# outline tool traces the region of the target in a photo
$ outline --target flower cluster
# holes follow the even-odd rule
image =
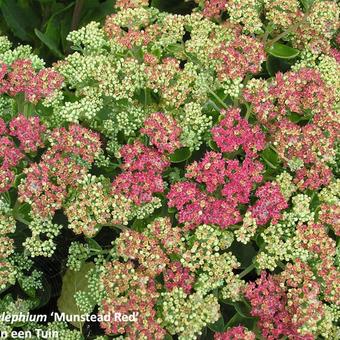
[[[62,86],[63,78],[59,73],[52,69],[44,68],[37,72],[35,70],[32,61],[28,59],[16,59],[10,66],[4,63],[1,65],[0,80],[0,93],[6,93],[11,96],[14,96],[18,94],[23,94],[26,100],[30,102],[35,103],[44,98],[51,96]]]
[[[263,335],[268,339],[277,339],[281,336],[298,336],[297,330],[294,326],[286,308],[287,298],[284,290],[273,277],[262,272],[261,277],[254,282],[249,283],[245,291],[246,298],[250,301],[252,308],[251,314],[259,318],[259,326]]]
[[[229,153],[235,152],[241,147],[248,157],[255,157],[258,151],[264,150],[265,144],[265,136],[260,130],[259,126],[252,127],[246,120],[240,116],[240,109],[231,109],[222,112],[224,118],[219,123],[219,124],[211,129],[213,139],[222,152]]]
[[[120,153],[123,158],[124,162],[122,165],[123,172],[117,176],[112,184],[113,188],[113,193],[118,195],[121,194],[132,200],[135,204],[139,206],[153,201],[153,194],[164,192],[164,185],[161,174],[168,165],[169,164],[166,158],[159,152],[155,149],[145,146],[141,142],[137,141],[133,144],[124,146],[120,151]]]
[[[19,200],[30,204],[34,215],[44,217],[53,217],[55,211],[61,208],[66,197],[68,188],[76,186],[77,180],[77,176],[81,177],[87,173],[89,165],[100,152],[100,141],[98,135],[78,125],[71,125],[67,131],[65,128],[57,128],[52,131],[48,137],[51,144],[49,148],[43,155],[39,163],[34,163],[29,167],[24,170],[26,177],[19,186],[18,190],[19,196]]]
[[[277,73],[274,81],[270,84],[261,80],[256,80],[249,82],[244,92],[245,99],[251,103],[256,117],[272,133],[272,139],[278,153],[292,171],[296,172],[295,182],[302,190],[306,188],[317,189],[331,181],[331,170],[329,165],[334,163],[338,127],[337,114],[333,107],[334,93],[323,80],[319,72],[314,69],[302,68],[296,72]]]
[[[280,212],[284,209],[288,207],[288,205],[283,195],[282,194],[278,184],[274,183],[267,182],[264,186],[258,188],[255,194],[259,199],[254,206],[250,207],[250,211],[253,217],[255,218],[258,225],[262,225],[267,223],[270,219],[274,225],[281,217]]]
[[[214,224],[219,225],[224,228],[237,223],[241,220],[240,214],[237,208],[239,204],[249,203],[250,194],[255,184],[261,182],[262,178],[261,173],[263,167],[261,163],[250,158],[247,156],[241,164],[238,160],[226,160],[221,153],[211,151],[206,153],[204,157],[199,163],[194,162],[187,167],[187,172],[185,176],[190,179],[194,179],[197,183],[188,181],[175,183],[171,186],[170,191],[167,196],[169,200],[168,205],[176,208],[179,212],[179,221],[186,224],[187,227],[192,228],[200,224]],[[198,183],[204,184],[206,190],[199,188]]]
[[[223,82],[229,79],[244,78],[247,73],[257,74],[261,68],[261,64],[265,59],[265,52],[262,43],[251,37],[244,35],[236,35],[235,39],[226,44],[222,43],[220,47],[216,48],[212,53],[212,58],[218,61],[216,68],[216,72],[220,80]]]
[[[37,218],[30,222],[28,226],[32,233],[31,237],[27,238],[23,244],[23,246],[27,248],[29,252],[31,257],[43,256],[46,257],[51,257],[56,249],[56,245],[54,240],[59,234],[62,227],[61,225],[54,224],[51,220],[47,219],[44,220],[39,218]]]
[[[340,212],[340,143],[339,139],[340,63],[339,5],[333,0],[199,0],[184,2],[168,13],[160,10],[173,4],[144,0],[117,0],[104,24],[81,21],[85,25],[66,36],[71,52],[48,68],[29,46],[13,47],[6,37],[0,36],[0,273],[0,315],[36,315],[38,311],[50,309],[69,318],[64,321],[43,322],[27,321],[13,323],[0,319],[0,331],[35,330],[57,331],[62,339],[179,339],[306,340],[339,338],[340,294],[339,256]],[[95,318],[98,322],[79,322],[70,319],[77,315]],[[108,10],[109,1],[95,7]]]
[[[112,253],[113,261],[106,263],[102,274],[99,279],[104,288],[104,297],[100,304],[102,313],[142,311],[137,323],[123,324],[119,322],[103,322],[102,326],[107,334],[114,333],[127,333],[132,338],[143,336],[163,339],[166,330],[172,334],[179,333],[181,339],[194,339],[200,332],[203,326],[210,322],[215,322],[219,316],[219,306],[216,299],[210,292],[214,289],[227,284],[238,277],[232,272],[239,265],[231,253],[219,254],[219,250],[224,250],[231,246],[233,238],[231,233],[212,226],[202,225],[193,232],[185,233],[178,227],[172,227],[169,218],[157,218],[145,228],[143,232],[131,231],[123,231],[115,242]],[[164,285],[158,284],[158,276],[163,276]],[[175,255],[181,257],[181,261],[172,260]],[[120,284],[123,279],[125,284]],[[209,309],[204,308],[208,305]]]
[[[255,334],[251,331],[247,330],[245,327],[241,326],[236,326],[227,330],[226,332],[222,333],[215,333],[214,338],[216,340],[229,340],[238,339],[251,340],[255,340],[256,338]]]
[[[0,228],[1,234],[0,241],[1,239],[0,255],[1,271],[3,275],[0,280],[0,288],[3,289],[7,286],[8,283],[13,283],[13,279],[15,282],[15,272],[14,268],[9,260],[10,255],[14,252],[14,244],[13,240],[7,235],[14,232],[16,228],[16,224],[15,220],[12,215],[12,211],[8,203],[1,199],[0,200]]]
[[[20,161],[24,159],[26,153],[36,152],[38,148],[44,146],[43,140],[46,129],[45,125],[41,124],[39,117],[32,117],[26,118],[24,115],[20,114],[11,120],[8,127],[4,120],[0,117],[0,140],[1,144],[0,151],[0,177],[1,181],[0,188],[0,192],[5,192],[11,187],[15,178],[14,168],[19,165]],[[20,143],[18,148],[13,137],[17,138]]]
[[[154,113],[147,118],[144,123],[144,127],[140,131],[145,134],[149,137],[152,144],[157,148],[160,153],[166,152],[164,151],[171,153],[181,146],[179,138],[181,133],[181,130],[174,119],[165,115],[161,113]]]

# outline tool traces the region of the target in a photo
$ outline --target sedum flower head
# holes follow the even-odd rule
[[[194,339],[201,334],[201,331],[207,324],[216,322],[220,316],[219,305],[215,296],[211,294],[204,296],[199,293],[192,294],[188,296],[181,288],[175,288],[170,292],[162,293],[163,303],[163,315],[162,313],[163,323],[170,334],[179,334],[179,339]]]

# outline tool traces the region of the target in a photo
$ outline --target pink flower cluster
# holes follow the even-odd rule
[[[331,110],[333,99],[329,90],[322,79],[320,74],[316,69],[303,68],[296,72],[291,71],[283,74],[279,72],[275,75],[275,79],[270,85],[268,89],[262,87],[251,89],[245,89],[244,94],[245,99],[253,104],[253,108],[258,119],[264,124],[268,126],[275,118],[279,118],[293,112],[303,115],[308,109],[318,113],[327,110]]]
[[[85,128],[77,124],[72,124],[67,129],[63,127],[54,129],[49,136],[49,140],[51,144],[50,153],[54,154],[58,153],[67,154],[80,157],[84,161],[89,163],[93,163],[94,159],[100,153],[101,147],[100,135]]]
[[[288,263],[285,268],[280,274],[273,276],[262,272],[261,277],[254,282],[248,283],[245,290],[245,295],[250,302],[252,307],[251,314],[259,319],[259,326],[265,338],[274,340],[286,336],[290,339],[296,339],[313,340],[314,337],[311,332],[318,324],[325,314],[324,305],[321,300],[324,299],[332,303],[338,303],[339,289],[339,274],[334,266],[332,269],[332,257],[335,252],[335,242],[330,246],[329,239],[322,227],[317,225],[310,226],[300,226],[298,232],[304,238],[303,242],[308,250],[319,254],[324,252],[324,256],[331,260],[324,262],[312,261],[311,265],[304,262],[299,258],[295,259],[294,264]],[[319,239],[325,246],[325,250],[318,243]],[[316,236],[321,231],[321,237]],[[330,250],[330,255],[325,253]]]
[[[1,64],[0,77],[0,93],[6,93],[12,96],[22,93],[25,95],[25,99],[30,102],[35,103],[41,99],[50,96],[53,92],[61,87],[64,80],[62,76],[57,72],[50,68],[43,69],[36,73],[31,60],[19,59],[12,63],[9,68],[6,64]]]
[[[308,168],[304,167],[296,171],[296,175],[294,181],[298,186],[301,190],[310,189],[314,190],[319,188],[324,185],[328,185],[332,178],[332,173],[331,169],[323,164],[318,163],[318,164],[312,166]]]
[[[53,216],[56,210],[61,209],[64,200],[67,194],[67,188],[69,185],[74,186],[77,179],[86,173],[83,166],[78,165],[68,156],[63,156],[59,153],[55,154],[51,153],[45,153],[39,163],[34,163],[28,168],[24,169],[24,174],[26,174],[26,178],[24,182],[18,186],[19,201],[31,204],[33,215],[44,217],[49,217]]]
[[[149,0],[117,0],[115,6],[117,8],[124,9],[131,8],[135,8],[141,6],[148,6],[149,4]]]
[[[339,224],[340,218],[340,208],[338,204],[336,203],[332,204],[324,203],[319,207],[321,208],[319,216],[319,222],[330,227],[334,230],[336,236],[340,236],[340,222]]]
[[[140,205],[144,203],[151,202],[153,198],[153,194],[163,192],[164,190],[164,183],[161,175],[164,170],[169,164],[165,156],[160,153],[156,149],[145,146],[140,141],[136,141],[131,145],[126,145],[121,148],[120,152],[124,162],[122,166],[123,172],[117,176],[113,182],[112,187],[113,194],[122,194],[133,201],[136,205]]]
[[[327,137],[325,134],[323,129],[315,124],[308,124],[302,127],[284,118],[277,124],[273,137],[277,142],[278,146],[277,149],[280,154],[290,159],[299,158],[305,163],[308,164],[318,163],[320,159],[319,152],[325,157],[330,154],[330,146],[333,146],[336,140],[336,136],[335,131],[330,130],[331,134]]]
[[[256,83],[256,86],[244,90],[244,98],[251,103],[256,117],[268,130],[271,135],[271,139],[276,142],[278,154],[284,161],[286,166],[291,162],[299,161],[302,165],[296,169],[295,183],[303,190],[308,188],[313,190],[328,184],[331,178],[331,171],[327,164],[334,156],[334,148],[340,126],[333,108],[334,99],[332,92],[321,78],[320,73],[314,69],[303,68],[296,72],[277,73],[274,81],[268,85],[265,81]],[[304,124],[295,123],[289,119],[292,113],[305,120]]]
[[[21,152],[16,146],[12,139],[8,136],[3,136],[1,137],[0,138],[1,142],[0,147],[0,156],[2,159],[2,163],[1,165],[3,169],[9,169],[15,167],[20,161],[24,156]]]
[[[193,284],[194,276],[178,262],[170,262],[169,255],[179,251],[182,235],[180,229],[172,226],[169,218],[157,218],[142,232],[131,230],[123,231],[115,242],[116,253],[124,262],[115,261],[107,263],[100,280],[105,290],[105,296],[101,304],[103,309],[99,312],[105,314],[119,312],[127,314],[134,312],[140,312],[137,321],[129,323],[116,321],[113,316],[111,322],[102,322],[101,326],[107,334],[126,333],[129,339],[163,339],[165,332],[159,323],[156,313],[156,304],[159,300],[161,286],[156,278],[163,274],[165,287],[170,290],[179,286],[189,292]]]
[[[246,329],[245,327],[240,325],[241,326],[237,326],[233,327],[222,333],[215,333],[214,336],[214,340],[255,340],[256,338],[255,333]]]
[[[254,282],[249,282],[245,290],[245,296],[250,302],[252,308],[251,315],[259,318],[258,324],[264,337],[269,340],[273,340],[281,338],[282,336],[297,335],[297,331],[292,323],[291,318],[286,308],[287,297],[284,289],[280,287],[279,283],[270,275],[268,275],[264,272],[261,272],[261,277]]]
[[[1,136],[7,133],[7,127],[5,122],[1,117],[0,120],[0,136]]]
[[[150,147],[145,146],[142,142],[137,140],[132,144],[128,144],[123,146],[120,150],[120,154],[124,161],[121,167],[123,170],[136,171],[147,171],[151,170],[160,173],[170,164],[165,157],[155,149]]]
[[[307,264],[298,259],[297,259],[294,264],[288,263],[284,271],[279,274],[276,279],[279,285],[286,290],[287,301],[286,304],[286,308],[290,316],[293,325],[292,334],[298,337],[297,331],[302,338],[302,339],[311,340],[316,339],[310,332],[309,326],[311,329],[315,327],[324,314],[324,307],[322,301],[319,300],[319,296],[321,292],[320,285],[315,278],[312,268]],[[303,325],[305,329],[303,333],[299,330]]]
[[[169,262],[168,258],[160,246],[158,240],[152,237],[150,237],[136,231],[131,230],[121,233],[116,243],[117,255],[122,257],[132,259],[130,260],[138,261],[139,269],[149,276],[154,277],[160,274],[164,270],[166,266]]]
[[[211,129],[213,139],[221,150],[228,153],[236,151],[241,147],[242,147],[248,157],[257,157],[257,152],[263,150],[265,146],[265,136],[260,129],[258,125],[252,127],[247,121],[247,120],[241,117],[239,108],[232,108],[227,110],[223,110],[222,113],[225,117],[220,122],[220,123]]]
[[[195,161],[186,168],[187,172],[185,176],[187,178],[195,179],[199,183],[205,183],[207,192],[211,193],[218,189],[218,187],[223,185],[226,181],[226,162],[223,158],[222,153],[213,152],[207,152],[199,163]]]
[[[207,152],[204,157],[199,163],[195,162],[188,166],[186,177],[195,180],[199,183],[205,184],[206,191],[193,182],[180,182],[172,185],[167,196],[169,200],[168,205],[171,207],[176,207],[179,211],[179,223],[185,223],[187,227],[192,228],[200,224],[214,224],[219,225],[224,228],[239,222],[241,218],[239,211],[237,210],[238,204],[248,203],[251,192],[255,183],[259,183],[262,179],[261,172],[263,168],[262,164],[247,157],[241,164],[238,160],[230,160],[226,161],[220,153],[212,152]]]
[[[186,294],[190,294],[195,278],[190,274],[190,270],[187,268],[183,267],[179,261],[177,261],[169,264],[167,269],[164,274],[164,280],[166,289],[170,291],[174,288],[177,287],[182,288],[183,290]]]
[[[158,23],[153,23],[152,20],[145,18],[143,20],[143,24],[134,23],[130,22],[125,25],[122,23],[121,19],[116,20],[119,16],[116,14],[112,14],[106,18],[104,28],[105,32],[109,38],[115,40],[116,43],[120,44],[123,48],[130,49],[134,48],[136,46],[146,46],[150,43],[154,41],[155,38],[161,35],[160,27]],[[135,8],[142,6],[147,5],[148,0],[123,0],[116,4],[116,7]],[[128,56],[127,60],[131,59]]]
[[[330,93],[324,83],[319,72],[313,69],[303,68],[297,72],[277,73],[275,79],[275,86],[271,87],[270,94],[277,99],[276,105],[278,106],[280,112],[284,114],[290,111],[302,114],[307,110],[319,111],[327,108],[331,108],[332,101],[331,103]]]
[[[287,208],[288,204],[282,193],[278,184],[275,183],[268,182],[256,190],[256,196],[260,199],[249,209],[253,217],[255,218],[258,225],[263,225],[270,221],[270,219],[273,224],[277,223],[281,216],[281,211]]]
[[[210,54],[212,58],[220,61],[216,67],[217,74],[220,80],[241,78],[245,77],[247,73],[256,74],[261,70],[261,65],[266,59],[264,47],[260,41],[252,37],[241,34],[234,37],[236,38],[227,43],[223,43]]]
[[[87,173],[87,167],[84,162],[92,163],[95,157],[100,151],[100,142],[99,135],[79,125],[71,125],[68,130],[64,128],[57,128],[52,131],[50,136],[51,146],[44,154],[39,163],[33,163],[30,167],[25,169],[24,172],[27,176],[24,182],[18,186],[19,201],[26,202],[30,204],[35,215],[45,217],[54,215],[55,211],[61,208],[64,200],[67,195],[67,190],[69,186],[75,186],[78,179],[83,175]]]
[[[13,170],[25,156],[23,152],[29,153],[38,149],[38,147],[43,147],[44,145],[42,137],[46,130],[46,127],[40,123],[40,119],[37,117],[31,117],[27,118],[20,114],[17,117],[13,118],[9,124],[9,128],[8,130],[4,120],[0,118],[0,192],[7,191],[11,186],[15,177]],[[12,137],[16,137],[20,141],[20,146],[17,147]]]
[[[10,122],[9,126],[10,130],[10,134],[15,137],[20,141],[20,149],[27,153],[31,152],[35,152],[40,147],[45,147],[41,137],[46,131],[46,126],[41,124],[39,117],[31,117],[27,118],[20,114]]]
[[[226,10],[228,0],[205,0],[203,14],[206,17],[211,18],[216,17],[220,15]]]
[[[148,136],[149,136],[151,143],[156,147],[158,151],[162,153],[166,152],[171,153],[181,146],[179,139],[181,132],[181,128],[178,126],[176,121],[170,116],[163,113],[157,112],[149,116],[144,123],[144,127],[140,131]]]
[[[130,340],[135,340],[143,338],[148,339],[163,340],[166,332],[157,321],[155,306],[159,294],[157,291],[155,281],[143,273],[143,270],[135,270],[134,265],[131,260],[125,263],[114,261],[108,263],[105,268],[105,272],[100,278],[107,296],[101,303],[102,309],[100,313],[104,315],[111,314],[111,320],[115,322],[102,322],[101,326],[105,331],[106,334],[126,334]],[[115,313],[120,313],[128,315],[134,312],[139,312],[138,317],[136,322],[116,321]]]
[[[201,224],[213,224],[220,225],[223,229],[233,224],[238,223],[241,219],[239,212],[230,204],[226,200],[220,199],[210,196],[199,190],[197,184],[190,182],[180,182],[171,186],[170,193],[166,196],[169,200],[168,205],[170,207],[175,207],[179,210],[179,214],[178,218],[180,223],[185,223],[187,228],[191,229]]]
[[[235,206],[239,204],[245,204],[249,203],[249,200],[252,189],[253,191],[254,184],[261,182],[263,178],[261,174],[264,168],[263,165],[259,161],[255,161],[247,157],[246,157],[242,163],[237,160],[231,160],[227,161],[227,166],[226,173],[228,180],[221,191],[223,196],[234,202]]]
[[[340,295],[340,275],[338,270],[334,263],[333,258],[336,254],[336,242],[328,236],[326,229],[322,224],[311,223],[307,225],[300,224],[297,228],[297,234],[302,241],[301,246],[306,249],[316,257],[318,256],[317,275],[325,281],[325,289],[324,300],[329,302],[338,303],[338,298]]]
[[[171,223],[170,218],[158,218],[153,221],[152,224],[148,226],[151,235],[158,240],[162,248],[169,254],[179,254],[181,251],[181,237],[182,239],[181,229],[178,227],[172,227]]]

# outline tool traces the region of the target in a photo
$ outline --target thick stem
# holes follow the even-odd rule
[[[84,0],[77,0],[75,6],[73,13],[71,27],[71,31],[76,30],[78,27],[80,19],[80,15],[84,4]]]
[[[245,120],[248,120],[250,116],[252,110],[252,106],[248,104],[246,104],[247,109],[245,117]]]
[[[268,146],[275,152],[280,156],[278,157],[280,157],[287,162],[289,162],[289,159],[284,156],[285,155],[280,155],[277,149],[272,145]]]
[[[240,279],[241,278],[242,278],[251,272],[255,267],[255,265],[253,264],[251,264],[238,275]]]
[[[276,170],[278,168],[275,166],[269,161],[263,157],[263,159],[272,169]]]
[[[227,109],[228,107],[218,96],[215,92],[210,89],[209,90],[209,91],[217,100],[223,107]]]
[[[14,219],[26,225],[29,225],[30,223],[30,222],[20,216],[16,215],[18,216],[14,216]]]

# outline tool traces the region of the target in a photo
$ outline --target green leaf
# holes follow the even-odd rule
[[[261,234],[260,233],[255,237],[255,241],[257,245],[260,249],[264,249],[263,248],[266,244]]]
[[[299,50],[280,43],[275,43],[268,49],[268,53],[273,56],[278,58],[287,59],[295,58],[300,52]]]
[[[315,211],[316,209],[320,204],[321,203],[319,198],[317,194],[315,193],[313,193],[312,198],[310,204],[310,209],[311,211]]]
[[[173,0],[169,1],[161,0],[152,0],[151,2],[151,6],[157,8],[163,12],[167,12],[179,14],[186,14],[191,12],[192,10],[193,5],[193,1]]]
[[[219,149],[215,141],[211,140],[208,141],[208,145],[212,150],[216,151],[219,151]]]
[[[73,271],[69,269],[66,272],[63,278],[61,294],[57,302],[58,310],[68,315],[81,315],[79,309],[77,305],[74,297],[75,293],[80,291],[89,292],[88,282],[88,278],[86,276],[89,272],[95,265],[88,262],[83,264],[79,271]],[[81,328],[83,323],[73,322],[69,322],[77,328]]]
[[[17,188],[19,184],[20,184],[22,179],[25,178],[25,174],[21,173],[18,175],[16,175],[15,180],[13,184],[14,187]]]
[[[114,11],[114,1],[110,0],[103,1],[93,0],[86,0],[84,3],[84,7],[82,13],[80,24],[79,26],[81,26],[85,25],[91,21],[102,21],[108,15],[112,14]]]
[[[75,1],[71,1],[67,6],[62,6],[58,9],[54,9],[53,14],[49,19],[49,21],[58,23],[59,34],[63,51],[65,51],[67,47],[67,43],[66,38],[69,32],[71,24],[73,11],[72,8],[74,5]]]
[[[164,340],[172,340],[173,338],[170,334],[166,334],[164,338]]]
[[[63,58],[63,54],[61,53],[59,49],[57,40],[54,40],[45,33],[43,33],[37,29],[34,29],[34,31],[36,35],[57,57],[62,58]],[[55,39],[58,39],[59,41],[59,37]]]
[[[276,152],[271,149],[272,148],[268,148],[264,150],[261,153],[262,158],[272,167],[276,168],[276,167],[278,164],[279,158]]]
[[[60,9],[54,11],[53,15],[50,18],[50,20],[55,18],[58,17],[59,17],[59,15],[63,14],[62,18],[63,17],[65,17],[64,11],[65,12],[70,9],[70,8],[74,6],[75,2],[76,1],[74,1],[70,2],[67,6],[62,6],[61,4]]]
[[[301,3],[304,9],[304,12],[307,12],[311,7],[315,1],[316,0],[301,0]]]
[[[1,10],[3,15],[3,18],[6,22],[9,27],[12,31],[14,35],[23,40],[29,41],[29,37],[27,27],[28,26],[27,17],[22,9],[18,5],[16,1],[12,0],[1,0],[0,5]]]
[[[144,230],[146,228],[147,224],[148,224],[146,220],[142,219],[135,219],[135,220],[132,225],[131,227],[132,229],[140,232]]]
[[[7,191],[3,193],[0,195],[1,199],[2,197],[10,206],[11,204],[11,197],[9,192]]]
[[[225,327],[223,316],[221,316],[215,323],[211,324],[208,325],[208,326],[212,331],[217,332],[223,332]]]
[[[36,289],[32,287],[28,288],[26,287],[25,289],[24,284],[24,282],[22,282],[26,279],[19,279],[18,281],[19,285],[23,292],[25,292],[28,296],[32,298],[36,298]]]
[[[184,49],[182,44],[171,44],[166,47],[166,48],[169,52],[174,54],[183,52]]]
[[[226,330],[232,327],[240,325],[240,324],[247,327],[249,329],[253,329],[254,326],[256,322],[256,319],[254,318],[246,318],[242,317],[239,313],[236,313],[228,322],[226,325],[225,330]]]
[[[269,54],[266,63],[266,67],[268,72],[270,76],[275,76],[275,74],[279,72],[283,72],[283,73],[289,70],[291,66],[285,59],[281,59],[270,55]]]
[[[111,112],[112,114],[112,109],[110,107],[106,106],[104,107],[98,112],[97,117],[100,121],[102,121],[108,119],[108,118],[110,114]]]
[[[236,310],[241,317],[249,319],[249,318],[253,318],[250,314],[251,309],[250,306],[249,306],[244,303],[240,302],[237,302],[233,303],[233,305]]]
[[[290,113],[288,117],[289,117],[290,121],[295,122],[293,123],[297,123],[303,120],[304,120],[304,116],[300,114],[293,112],[291,113]]]
[[[60,21],[60,34],[62,49],[64,52],[66,51],[68,46],[68,42],[66,39],[67,36],[69,32],[69,28],[71,24],[72,17],[69,15],[67,17]]]
[[[178,210],[174,207],[169,207],[168,210],[169,215],[170,214],[178,212],[176,211]]]
[[[212,117],[214,123],[216,123],[218,121],[220,114],[220,110],[219,106],[217,106],[213,100],[209,99],[208,99],[206,103],[204,105],[202,109],[203,112],[211,117]]]
[[[187,147],[184,147],[177,149],[175,152],[169,155],[169,158],[172,163],[179,163],[183,162],[187,160],[191,157],[192,154],[189,148]]]
[[[18,200],[13,210],[13,214],[15,218],[22,218],[28,221],[32,220],[31,219],[30,215],[31,207],[29,203],[18,203]]]
[[[102,248],[98,243],[98,242],[91,238],[86,238],[86,240],[91,250],[97,251],[98,252],[102,252]]]
[[[245,268],[246,268],[251,264],[253,259],[256,255],[256,251],[254,247],[253,247],[251,243],[245,244],[243,244],[239,242],[233,242],[232,247],[231,245],[230,249],[237,258],[237,259],[241,264],[240,268],[244,269]]]

